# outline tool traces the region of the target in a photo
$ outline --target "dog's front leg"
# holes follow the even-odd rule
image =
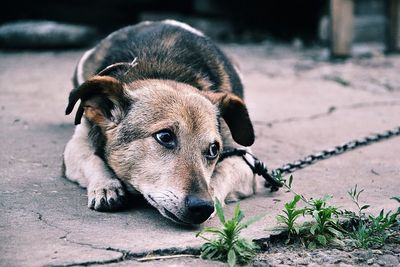
[[[98,211],[110,211],[118,209],[124,204],[125,192],[122,184],[114,175],[105,163],[99,156],[95,155],[95,150],[89,141],[88,137],[89,127],[86,121],[82,121],[82,124],[78,125],[76,128],[73,136],[66,146],[64,153],[65,176],[72,181],[76,182],[81,186],[87,188],[88,196],[88,207]]]
[[[213,174],[210,185],[212,189],[214,198],[216,197],[220,200],[222,204],[236,201],[242,198],[248,197],[256,193],[262,183],[261,179],[255,175],[244,159],[240,156],[232,156],[225,159],[218,163]],[[250,150],[235,143],[228,127],[224,120],[220,120],[220,130],[223,142],[224,149],[228,150],[234,148],[238,148]]]
[[[212,178],[211,183],[211,187],[213,191],[214,197],[218,198],[222,203],[233,202],[243,198],[248,197],[256,193],[259,187],[261,182],[258,176],[255,176],[250,168],[247,164],[242,157],[237,156],[233,156],[225,159],[217,165]]]

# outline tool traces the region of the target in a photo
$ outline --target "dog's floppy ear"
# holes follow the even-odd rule
[[[221,115],[227,124],[229,128],[233,138],[238,144],[245,146],[250,146],[254,143],[255,137],[253,128],[245,103],[237,96],[233,94],[229,93],[215,92],[216,93],[208,92],[207,91],[206,95],[212,102],[218,106]]]
[[[88,120],[92,121],[100,126],[104,126],[110,122],[116,123],[122,117],[124,112],[129,104],[127,97],[125,95],[122,83],[115,79],[109,76],[94,76],[72,91],[69,96],[69,102],[65,112],[67,115],[71,113],[78,100],[82,100],[75,116],[75,125],[79,124],[84,113]]]

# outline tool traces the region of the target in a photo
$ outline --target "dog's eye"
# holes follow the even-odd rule
[[[210,160],[212,160],[216,159],[219,153],[219,144],[217,143],[214,143],[210,144],[210,145],[206,154],[206,158]]]
[[[162,130],[154,134],[154,137],[158,143],[169,149],[172,149],[176,147],[176,139],[174,134],[169,130]]]

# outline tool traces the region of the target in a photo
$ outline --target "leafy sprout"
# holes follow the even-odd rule
[[[240,237],[241,231],[250,225],[263,217],[263,215],[256,216],[243,223],[242,221],[245,216],[240,209],[239,202],[236,206],[234,210],[233,216],[230,220],[226,220],[220,201],[216,198],[215,203],[216,213],[222,225],[222,228],[210,227],[206,227],[195,236],[200,237],[207,241],[207,242],[202,245],[201,250],[201,254],[202,258],[217,260],[228,262],[229,266],[233,266],[237,264],[244,264],[249,262],[256,254],[258,247],[254,242]],[[215,236],[215,238],[211,239],[204,236],[205,233],[209,233]]]
[[[344,229],[340,226],[339,221],[339,212],[337,207],[331,206],[327,204],[327,201],[331,199],[331,196],[324,196],[323,198],[317,199],[313,199],[309,201],[309,205],[306,209],[305,213],[310,215],[314,221],[310,225],[309,231],[309,235],[307,236],[308,242],[308,246],[312,248],[318,245],[322,246],[326,246],[330,243],[342,244],[340,240],[343,236]]]
[[[286,228],[287,226],[288,235],[288,239],[287,237],[286,243],[290,243],[292,236],[300,234],[299,233],[299,227],[296,223],[295,221],[297,220],[299,216],[304,215],[305,210],[304,208],[300,208],[300,209],[296,207],[297,203],[299,202],[301,198],[299,195],[295,195],[292,201],[284,205],[283,215],[277,215],[277,219],[278,223],[285,225]]]

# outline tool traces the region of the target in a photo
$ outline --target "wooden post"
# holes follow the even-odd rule
[[[340,58],[347,57],[351,55],[351,51],[353,35],[353,0],[330,0],[330,14],[331,48],[331,56]]]
[[[387,0],[387,25],[386,48],[387,52],[400,52],[400,0]]]

